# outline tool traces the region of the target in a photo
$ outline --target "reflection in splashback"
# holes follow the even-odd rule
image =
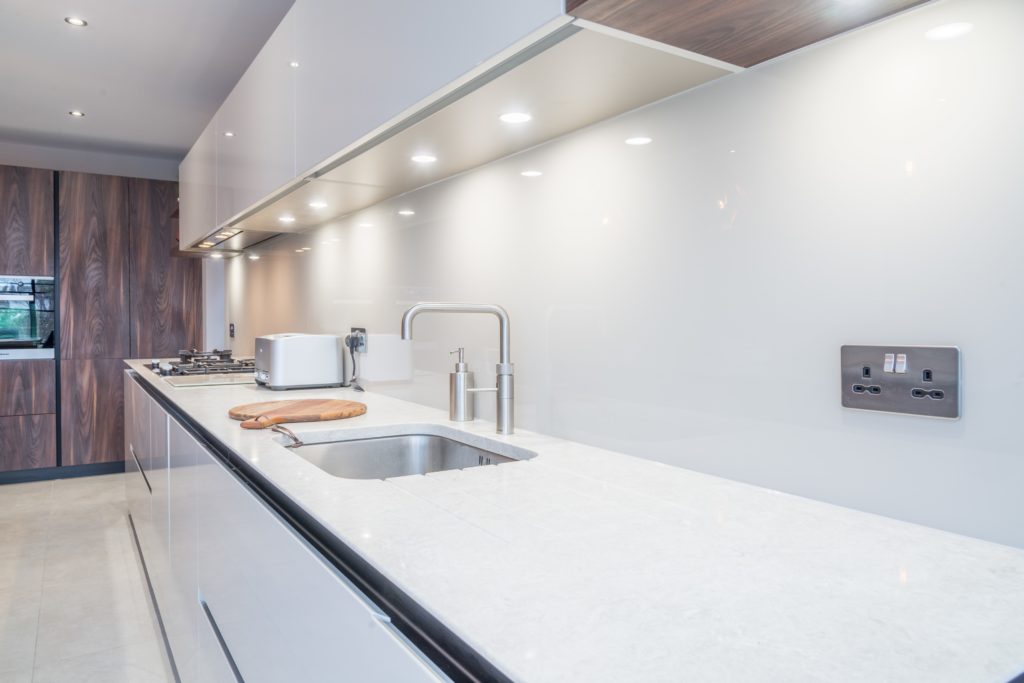
[[[1018,490],[1024,469],[1016,433],[1024,374],[1024,319],[1019,315],[1024,279],[1018,256],[1024,248],[1022,177],[1024,101],[1015,66],[1024,62],[1024,4],[1010,0],[945,0],[598,125],[302,234],[280,237],[227,265],[229,319],[238,325],[236,353],[251,353],[254,336],[282,331],[345,333],[351,325],[396,334],[403,309],[420,300],[468,300],[499,303],[511,312],[518,426],[769,487],[1024,547],[1024,502]],[[957,422],[843,410],[839,398],[839,348],[843,344],[960,345],[964,364],[964,418]],[[492,383],[498,334],[492,318],[433,316],[416,321],[415,381],[370,388],[442,408],[447,404],[448,351],[463,345],[479,385]],[[974,31],[950,40],[929,40],[926,31],[951,22],[971,22]],[[478,400],[478,416],[493,420],[493,401]],[[624,144],[633,137],[650,137],[650,144]]]

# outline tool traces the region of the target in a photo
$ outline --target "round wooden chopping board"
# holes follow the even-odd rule
[[[229,416],[236,420],[243,420],[241,427],[247,429],[264,429],[276,424],[286,423],[337,420],[362,415],[367,411],[366,405],[360,402],[332,399],[291,399],[247,404],[233,407],[229,411]]]

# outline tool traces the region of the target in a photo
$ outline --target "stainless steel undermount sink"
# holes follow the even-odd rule
[[[308,443],[293,449],[294,453],[333,476],[355,479],[379,479],[506,463],[533,457],[534,453],[515,447],[511,449],[518,457],[512,457],[466,444],[444,436],[424,434],[401,435],[320,443]]]

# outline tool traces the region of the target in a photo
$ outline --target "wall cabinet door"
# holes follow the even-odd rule
[[[361,598],[329,565],[216,460],[204,451],[197,468],[198,532],[198,575],[200,591],[216,619],[221,633],[243,679],[248,683],[287,681],[309,682],[346,680],[388,683],[444,680],[378,616],[376,610]]]
[[[288,13],[271,36],[223,104],[217,115],[219,134],[217,139],[217,224],[221,224],[295,178],[295,118],[293,81],[295,69],[291,67],[293,47],[292,13]]]
[[[0,166],[0,270],[0,274],[50,276],[54,275],[53,241],[54,237],[53,208],[53,171],[7,166]]]
[[[61,282],[60,287],[61,358],[126,358],[129,352],[128,263],[127,179],[119,177],[63,172],[60,176],[59,227]],[[120,372],[118,372],[118,394],[120,394]]]
[[[178,207],[177,183],[133,178],[128,180],[130,253],[129,261],[131,289],[130,326],[130,356],[134,358],[162,358],[176,355],[180,349],[199,348],[202,344],[202,264],[200,258],[172,257],[172,215]]]
[[[217,227],[217,119],[215,115],[202,133],[179,166],[179,195],[180,201],[179,230],[181,248],[189,248],[197,241],[211,233]]]
[[[12,471],[56,466],[56,416],[51,414],[0,417],[0,471]]]
[[[55,399],[55,384],[54,361],[50,360],[0,360],[0,416],[22,415],[52,413],[56,412]]]
[[[77,465],[121,461],[124,456],[124,430],[123,361],[119,359],[70,359],[62,361],[61,372],[62,382],[61,401],[62,465]]]
[[[296,151],[297,172],[303,173],[474,68],[562,13],[562,0],[449,0],[445,2],[423,2],[419,0],[393,0],[389,2],[366,2],[362,0],[297,0],[289,16],[294,16],[296,41],[294,60],[300,65],[295,69]]]

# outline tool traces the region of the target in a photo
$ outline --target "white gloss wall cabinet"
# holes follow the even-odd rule
[[[179,166],[179,235],[182,248],[186,247],[210,233],[217,225],[217,120],[214,116]]]
[[[182,188],[181,243],[187,247],[335,155],[348,148],[499,53],[563,15],[562,0],[450,0],[440,4],[411,0],[375,4],[352,0],[297,0],[227,98],[178,169]]]
[[[295,145],[297,172],[303,173],[340,151],[563,13],[562,0],[450,0],[440,3],[405,0],[370,2],[358,0],[298,0],[289,16],[294,18],[297,37],[295,107],[297,122]]]
[[[295,160],[295,139],[296,131],[294,89],[296,70],[290,67],[295,47],[294,26],[295,10],[287,14],[231,92],[217,113],[217,183],[216,224],[219,225],[293,179],[296,175]]]
[[[518,426],[804,496],[1024,547],[1023,461],[1019,434],[1024,338],[1022,253],[1024,102],[1016,66],[1024,62],[1024,3],[1008,0],[944,0],[725,78],[298,235],[285,235],[256,249],[261,260],[233,259],[227,264],[228,320],[236,324],[235,353],[251,353],[254,337],[286,329],[343,335],[354,325],[376,333],[397,333],[403,310],[419,300],[477,300],[502,304],[511,312]],[[851,411],[840,405],[840,347],[844,344],[959,345],[963,362],[963,413],[959,422]],[[441,408],[447,407],[449,350],[464,346],[478,386],[491,385],[497,352],[493,321],[475,316],[417,319],[413,382],[370,385],[375,390]],[[935,26],[967,21],[974,30],[958,38],[935,42],[924,35]],[[477,417],[493,421],[493,401],[477,400]],[[624,145],[634,135],[653,138],[647,146]]]

